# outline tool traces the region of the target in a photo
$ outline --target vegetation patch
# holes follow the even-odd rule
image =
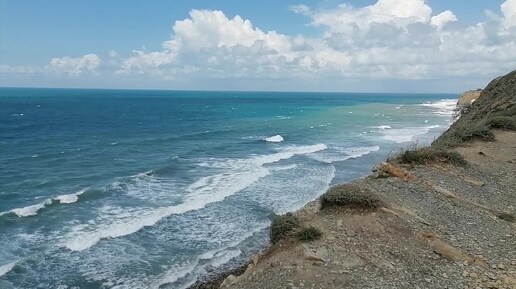
[[[516,217],[514,215],[507,213],[499,213],[497,216],[499,219],[504,220],[508,222],[512,223],[516,222]]]
[[[437,145],[451,147],[460,145],[467,141],[475,139],[489,141],[493,141],[495,137],[491,129],[503,129],[516,130],[516,70],[504,76],[494,79],[481,93],[477,100],[473,103],[465,110],[461,112],[460,117],[454,124],[433,143]]]
[[[440,162],[449,163],[458,166],[465,166],[467,163],[465,159],[457,152],[450,151],[443,149],[437,149],[429,147],[419,148],[409,149],[402,152],[396,159],[399,163],[406,164],[426,164],[430,162]]]
[[[284,215],[276,216],[273,218],[270,230],[270,239],[273,244],[277,243],[282,240],[290,236],[296,232],[300,227],[300,222],[298,218],[291,213],[288,213]]]
[[[384,206],[384,203],[374,194],[368,190],[360,189],[358,186],[350,184],[345,184],[336,186],[327,191],[321,198],[322,208],[326,208],[336,206],[347,206],[363,208],[376,209],[380,207]]]
[[[490,128],[502,129],[511,130],[516,130],[516,118],[509,116],[495,116],[488,119],[487,123]]]
[[[322,236],[322,232],[318,229],[314,227],[310,226],[312,227],[305,228],[300,231],[297,235],[299,241],[304,242],[308,242],[320,239]]]

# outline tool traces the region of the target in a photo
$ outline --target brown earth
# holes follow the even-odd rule
[[[483,90],[479,89],[477,90],[473,90],[467,91],[461,94],[457,103],[458,106],[468,106],[470,105],[481,95],[482,91]]]

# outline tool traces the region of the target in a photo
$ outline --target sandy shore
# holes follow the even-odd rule
[[[463,155],[468,164],[463,167],[440,163],[415,166],[398,166],[405,175],[378,178],[375,174],[353,182],[352,185],[375,193],[387,205],[378,209],[340,206],[320,210],[319,200],[310,203],[296,213],[303,225],[316,227],[324,233],[321,239],[306,243],[290,238],[283,240],[252,259],[248,267],[224,274],[208,282],[198,283],[196,288],[424,288],[516,288],[516,224],[499,218],[502,212],[512,216],[516,215],[516,132],[506,131],[496,131],[496,142],[472,141],[453,149]]]

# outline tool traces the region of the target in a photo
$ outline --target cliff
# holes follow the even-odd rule
[[[461,94],[457,103],[458,106],[469,106],[475,101],[478,99],[482,92],[482,89],[476,89],[478,90],[473,90],[467,91]]]
[[[494,140],[494,136],[491,129],[501,129],[516,130],[516,70],[504,76],[499,77],[489,83],[489,84],[481,93],[477,100],[469,107],[462,112],[460,118],[444,133],[434,142],[433,146],[455,146],[467,141],[474,139],[482,139],[488,141]]]

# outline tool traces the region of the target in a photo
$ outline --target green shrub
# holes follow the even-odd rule
[[[407,164],[425,164],[431,162],[439,162],[450,163],[457,166],[465,166],[467,163],[465,159],[457,152],[449,151],[442,149],[437,149],[429,147],[428,148],[410,149],[406,150],[400,154],[397,159],[400,163]]]
[[[287,237],[293,234],[300,226],[300,222],[298,218],[291,213],[289,213],[280,216],[276,216],[273,218],[269,234],[271,242],[274,244]]]
[[[499,213],[497,216],[499,219],[507,221],[511,223],[512,223],[516,222],[516,219],[514,215],[507,213]]]
[[[348,206],[366,208],[375,209],[380,207],[384,205],[382,201],[375,195],[371,192],[367,190],[363,190],[355,185],[349,184],[345,184],[336,186],[327,191],[321,198],[322,208],[325,208],[335,206]]]
[[[297,235],[299,241],[304,242],[308,242],[320,239],[322,236],[322,232],[318,229],[314,227],[309,227],[301,230]]]
[[[463,131],[459,134],[461,143],[462,142],[464,142],[475,139],[478,139],[486,141],[494,141],[495,137],[493,132],[488,129],[490,128],[484,125],[480,125],[478,126],[469,127]]]
[[[487,122],[488,126],[491,128],[503,129],[512,130],[516,130],[516,118],[509,116],[495,116],[490,118]]]

